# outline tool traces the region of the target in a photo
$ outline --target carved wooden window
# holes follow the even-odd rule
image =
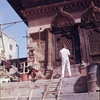
[[[100,59],[99,55],[100,57],[100,32],[96,32],[96,30],[99,30],[97,29],[95,30],[92,30],[92,33],[91,31],[89,36],[90,50],[90,55],[92,56],[92,60],[96,60],[95,61]]]
[[[60,35],[55,35],[56,41],[56,56],[55,54],[56,58],[56,59],[60,59],[59,54],[60,49],[61,50],[63,44],[64,44],[68,47],[66,48],[69,49],[72,55],[72,42],[71,37],[70,39],[67,35],[63,35],[59,34]]]

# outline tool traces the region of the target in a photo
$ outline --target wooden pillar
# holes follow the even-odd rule
[[[48,32],[48,66],[49,68],[53,68],[53,45],[52,38],[52,34],[49,30]]]
[[[45,44],[45,60],[44,64],[45,72],[44,74],[46,75],[46,72],[48,64],[48,33],[46,31],[46,35],[45,39],[46,37]]]
[[[80,27],[78,27],[79,34],[80,42],[80,51],[81,55],[80,53],[81,57],[81,61],[85,61],[85,56],[84,58],[85,55],[83,51],[85,50],[84,47],[84,45],[83,34]]]
[[[80,42],[81,54],[81,60],[85,62],[87,62],[87,52],[86,41],[86,37],[85,33],[86,35],[85,30],[84,28],[80,28],[79,26],[78,30],[79,28],[79,32]]]

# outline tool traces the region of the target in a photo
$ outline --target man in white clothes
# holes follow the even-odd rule
[[[66,50],[66,45],[63,45],[62,48],[59,53],[60,53],[61,60],[62,66],[62,77],[66,76],[65,75],[65,66],[68,70],[68,74],[69,78],[71,75],[70,62],[69,60],[70,52],[67,48]]]

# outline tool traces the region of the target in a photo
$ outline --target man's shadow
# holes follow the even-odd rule
[[[81,76],[76,82],[74,86],[74,92],[77,93],[84,93],[88,92],[87,77],[85,76]]]

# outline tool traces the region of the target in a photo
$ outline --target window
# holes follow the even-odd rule
[[[9,55],[9,59],[12,59],[12,57],[13,56]]]
[[[2,50],[1,49],[1,53],[3,56],[5,52]]]
[[[13,48],[13,47],[10,43],[9,47],[11,51]]]

